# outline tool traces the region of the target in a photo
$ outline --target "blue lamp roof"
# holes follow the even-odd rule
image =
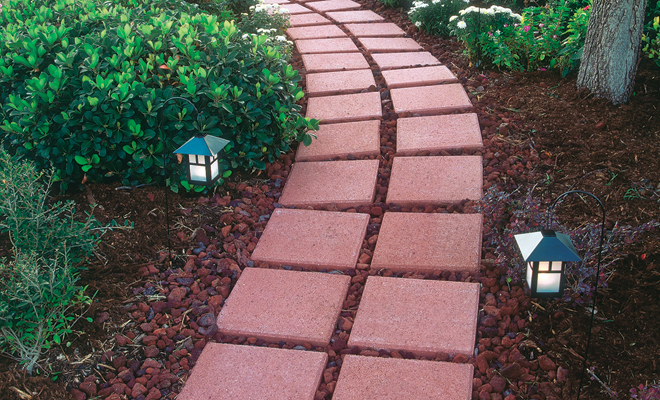
[[[566,261],[570,262],[581,261],[581,257],[577,253],[577,251],[568,235],[550,230],[545,230],[541,231],[515,235],[516,241],[525,261]]]
[[[195,136],[189,140],[180,147],[174,151],[174,154],[191,154],[205,156],[214,156],[224,149],[224,148],[230,141],[210,135],[204,135],[202,136]]]

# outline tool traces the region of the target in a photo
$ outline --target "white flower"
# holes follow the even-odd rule
[[[284,42],[286,41],[286,37],[281,35],[280,35],[275,38],[277,41]]]
[[[467,26],[467,24],[463,21],[462,20],[457,23],[458,28],[463,29],[465,29]]]
[[[496,33],[498,36],[499,34],[500,36],[501,32],[500,30],[496,30],[495,34]]]
[[[432,0],[432,4],[436,4],[440,2],[441,1],[443,0]],[[444,7],[444,4],[443,5]]]
[[[458,18],[458,16],[452,16],[449,18],[449,22],[451,22]]]
[[[415,26],[419,28],[420,26],[421,28],[422,23],[419,21],[418,21],[414,23]]]

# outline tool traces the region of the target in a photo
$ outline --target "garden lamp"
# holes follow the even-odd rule
[[[600,242],[598,253],[598,261],[594,285],[594,291],[589,329],[579,386],[578,385],[577,399],[579,400],[585,371],[587,367],[587,361],[596,306],[603,246],[605,234],[605,208],[600,199],[591,193],[579,190],[570,190],[557,197],[548,210],[546,229],[537,232],[515,235],[518,246],[527,264],[527,282],[531,290],[531,296],[551,298],[562,297],[565,281],[565,262],[581,261],[568,235],[562,234],[549,229],[552,211],[558,202],[569,194],[587,195],[596,200],[602,211],[602,216]]]
[[[565,284],[565,262],[582,261],[568,235],[547,229],[542,231],[515,235],[516,241],[526,263],[526,280],[531,291],[531,297],[540,298],[555,298],[562,297]]]
[[[187,171],[188,181],[192,184],[210,186],[220,177],[219,160],[218,155],[230,141],[210,135],[200,133],[190,139],[180,147],[173,152],[176,154],[187,156]]]

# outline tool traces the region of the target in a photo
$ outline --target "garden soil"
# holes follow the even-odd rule
[[[0,398],[8,400],[101,399],[174,399],[207,341],[261,345],[265,342],[252,338],[222,336],[215,331],[214,319],[244,267],[255,265],[248,259],[279,197],[294,158],[292,152],[254,176],[237,176],[204,197],[168,193],[168,208],[163,187],[122,187],[117,184],[88,184],[83,191],[57,198],[75,200],[81,213],[95,203],[94,214],[102,223],[133,221],[133,229],[107,233],[80,278],[95,302],[86,312],[95,322],[79,319],[66,343],[47,352],[39,364],[38,375],[27,377],[10,358],[0,355]],[[562,78],[555,72],[513,73],[475,69],[463,56],[460,44],[420,33],[399,10],[384,9],[379,3],[362,0],[362,4],[401,26],[414,39],[448,66],[466,87],[478,114],[484,138],[485,185],[509,192],[530,193],[546,206],[558,195],[570,189],[588,190],[604,201],[608,228],[617,223],[637,226],[660,218],[660,163],[658,159],[660,131],[660,69],[648,60],[641,60],[631,101],[618,107],[575,88],[575,74]],[[503,268],[493,265],[494,249],[483,246],[482,272],[476,275],[444,274],[414,277],[482,282],[481,308],[500,311],[480,314],[477,348],[480,355],[469,360],[439,354],[438,359],[475,364],[474,399],[569,399],[577,394],[589,328],[590,309],[559,301],[530,299],[520,284],[507,285]],[[660,241],[653,231],[625,247],[608,276],[607,288],[600,290],[588,357],[592,373],[585,376],[581,399],[627,398],[630,388],[660,380]],[[316,399],[331,399],[343,354],[360,352],[345,345],[367,275],[393,275],[388,271],[370,271],[367,264],[374,248],[383,211],[393,210],[384,203],[396,140],[395,115],[385,101],[377,198],[373,207],[355,210],[372,215],[358,268],[348,271],[353,283],[344,306],[338,329],[329,348],[317,348],[330,354],[328,376],[319,388]],[[573,199],[557,207],[558,219],[572,227],[601,220],[597,205]],[[429,212],[474,212],[474,203],[408,211]],[[0,237],[0,257],[10,256],[8,237]],[[389,98],[381,75],[376,72],[377,90]],[[169,265],[166,215],[170,221],[169,245],[174,259]],[[382,352],[368,355],[409,357],[413,355]],[[291,349],[294,344],[281,342],[269,345]],[[305,77],[298,55],[293,63]]]

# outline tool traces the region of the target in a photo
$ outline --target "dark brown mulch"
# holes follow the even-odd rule
[[[84,209],[91,203],[99,204],[94,213],[101,222],[133,220],[135,229],[106,234],[97,255],[81,278],[97,294],[89,315],[94,315],[95,323],[80,322],[69,346],[48,353],[39,377],[24,377],[9,358],[0,358],[0,398],[69,399],[93,390],[107,397],[115,390],[133,389],[140,378],[159,376],[156,391],[168,399],[174,396],[207,339],[201,332],[203,318],[211,309],[190,294],[202,287],[208,296],[226,298],[237,277],[237,270],[248,265],[248,256],[271,211],[291,165],[290,156],[271,166],[260,178],[239,177],[204,199],[169,193],[174,259],[171,270],[163,266],[166,256],[164,189],[149,187],[117,190],[116,185],[89,185],[88,191],[70,196]],[[399,10],[389,10],[371,0],[361,2],[398,24],[453,71],[471,94],[483,130],[486,186],[525,193],[534,188],[533,195],[546,203],[570,188],[591,191],[605,202],[609,226],[618,223],[636,226],[659,218],[660,165],[658,160],[660,73],[653,63],[642,59],[636,82],[635,95],[627,105],[614,106],[575,89],[575,75],[563,79],[553,72],[515,73],[477,70],[462,57],[460,44],[420,33]],[[626,399],[628,390],[642,383],[660,380],[660,321],[660,255],[657,236],[649,235],[625,248],[608,281],[608,289],[601,290],[588,361],[603,384],[586,376],[582,399],[609,399],[605,386]],[[588,333],[589,315],[585,308],[558,301],[535,301],[525,296],[517,285],[510,289],[500,280],[504,271],[487,263],[482,276],[432,276],[428,279],[477,279],[483,283],[482,306],[493,304],[488,292],[495,294],[497,307],[516,305],[517,313],[497,320],[501,332],[484,329],[487,315],[482,315],[478,343],[483,355],[502,350],[505,343],[522,356],[531,380],[508,385],[496,395],[542,399],[575,398]],[[368,239],[377,234],[380,213],[389,209],[383,202],[395,143],[395,115],[386,106],[382,131],[381,165],[376,209],[362,210],[373,214],[363,254],[370,255],[374,246]],[[574,200],[561,205],[558,217],[570,227],[599,220],[594,208]],[[503,371],[505,359],[489,358],[485,366],[476,361],[475,390],[477,398],[482,384]],[[352,352],[346,346],[347,331],[333,338],[332,372],[336,380],[341,352]],[[359,300],[359,286],[350,294],[343,318],[352,319]],[[538,355],[548,355],[561,373],[539,367]],[[143,366],[148,354],[163,367],[156,373]],[[250,338],[215,337],[222,342],[251,343]],[[351,271],[358,286],[368,270]],[[415,210],[470,212],[470,203],[457,209]],[[185,297],[177,299],[175,287],[187,288]],[[330,398],[328,385],[324,385],[320,396]],[[147,336],[157,337],[152,344],[140,342]],[[376,76],[379,90],[385,92],[381,76]],[[494,249],[484,248],[484,257],[489,259]],[[186,267],[186,259],[200,260],[195,265]],[[120,378],[127,386],[112,386]],[[193,289],[192,277],[202,283]],[[153,384],[141,396],[153,393]],[[159,332],[153,327],[170,326]],[[302,68],[296,56],[295,66]]]

